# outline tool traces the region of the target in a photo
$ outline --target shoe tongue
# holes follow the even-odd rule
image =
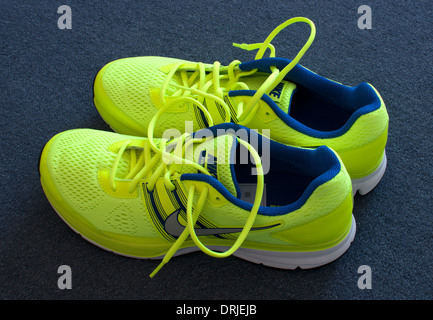
[[[281,109],[288,115],[290,108],[291,100],[296,90],[296,84],[285,80],[282,80],[279,84],[275,86],[269,94],[269,96],[277,105]],[[247,84],[251,90],[257,90],[263,83],[267,78],[266,76],[251,76],[240,80]]]
[[[211,175],[215,178],[232,194],[236,197],[238,197],[238,186],[233,168],[234,159],[236,155],[237,138],[230,135],[222,135],[211,139],[209,139],[202,143],[198,143],[194,144],[193,148],[187,148],[185,155],[187,159],[194,159],[194,161],[208,170]],[[184,166],[183,173],[192,173],[191,170],[192,166]]]

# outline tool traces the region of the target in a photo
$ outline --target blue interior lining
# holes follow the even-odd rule
[[[331,138],[339,136],[347,132],[359,117],[378,109],[381,105],[380,99],[373,88],[368,84],[364,82],[355,87],[346,86],[320,76],[298,64],[286,75],[285,80],[296,83],[297,91],[293,96],[289,114],[284,113],[273,100],[265,94],[262,98],[287,125],[309,136],[320,138]],[[267,58],[243,63],[239,66],[241,70],[247,71],[256,69],[260,72],[270,73],[270,66],[275,66],[282,70],[291,60],[279,58]],[[229,92],[230,96],[251,96],[256,92],[252,90],[236,90]]]
[[[270,215],[272,216],[286,214],[300,208],[307,200],[315,189],[322,184],[330,180],[340,172],[341,168],[339,160],[334,153],[327,146],[322,146],[315,149],[304,149],[283,145],[260,135],[245,127],[231,123],[226,123],[201,130],[196,133],[200,136],[223,134],[225,130],[231,129],[231,131],[236,132],[241,129],[248,134],[249,140],[251,136],[258,137],[257,150],[260,156],[262,156],[263,142],[269,143],[270,151],[269,163],[270,167],[269,173],[265,175],[265,183],[272,186],[270,190],[272,194],[269,200],[276,207],[266,206],[261,206],[258,213],[264,215]],[[252,204],[241,200],[232,195],[218,180],[211,176],[197,173],[198,174],[183,174],[180,180],[193,180],[206,182],[220,192],[227,200],[240,207],[246,210],[252,210]],[[256,176],[250,175],[250,170],[253,166],[252,163],[243,165],[234,164],[234,170],[236,175],[236,179],[239,183],[256,181]],[[205,135],[203,130],[207,130]]]

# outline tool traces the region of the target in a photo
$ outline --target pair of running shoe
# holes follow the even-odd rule
[[[236,59],[227,66],[160,57],[137,57],[121,59],[109,63],[100,70],[94,81],[94,103],[101,116],[116,133],[89,129],[69,130],[56,135],[44,146],[40,159],[41,184],[49,201],[57,213],[72,229],[97,246],[130,257],[162,259],[150,276],[155,275],[173,256],[198,250],[215,257],[227,257],[231,255],[268,266],[286,269],[319,267],[337,259],[348,249],[355,236],[356,224],[352,211],[355,192],[365,195],[378,184],[387,168],[385,151],[389,118],[381,97],[372,85],[365,83],[350,87],[325,78],[297,64],[315,38],[315,25],[308,19],[299,17],[287,20],[272,31],[263,43],[233,45],[242,49],[258,50],[254,60],[242,63]],[[308,40],[293,60],[278,58],[271,42],[278,33],[292,23],[307,23],[311,30]]]

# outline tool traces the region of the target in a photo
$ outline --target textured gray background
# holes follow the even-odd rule
[[[1,133],[0,298],[5,299],[355,299],[433,299],[432,272],[433,257],[432,216],[432,55],[433,5],[431,0],[405,1],[234,1],[44,1],[23,0],[19,1],[1,1],[0,117]],[[102,250],[84,240],[67,227],[51,208],[40,186],[37,165],[40,149],[55,133],[74,128],[91,128],[109,130],[98,114],[92,102],[92,84],[98,69],[112,60],[130,56],[155,55],[181,58],[195,61],[228,63],[235,59],[246,61],[253,59],[255,53],[233,48],[231,42],[246,43],[262,42],[277,25],[294,16],[306,16],[315,22],[317,29],[316,40],[301,61],[303,65],[324,76],[351,86],[363,81],[372,83],[382,95],[390,116],[387,171],[380,185],[365,197],[356,196],[354,212],[358,228],[354,242],[346,254],[335,262],[314,270],[282,271],[253,264],[236,258],[216,259],[199,252],[175,258],[152,280],[147,277],[159,262],[125,258]],[[286,29],[274,39],[278,57],[293,58],[308,36],[307,28],[301,24]],[[57,289],[57,268],[64,264],[72,267],[73,290]],[[357,8],[363,4],[371,5],[373,16],[373,30],[359,30]],[[72,30],[59,30],[57,8],[68,3],[72,9]],[[372,269],[372,290],[359,290],[357,268],[368,264]]]

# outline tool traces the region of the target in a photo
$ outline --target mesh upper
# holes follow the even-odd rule
[[[167,76],[166,72],[160,71],[161,67],[181,62],[188,62],[179,59],[156,57],[133,57],[114,61],[108,65],[103,75],[103,83],[104,89],[114,106],[125,113],[130,118],[145,128],[147,128],[152,118],[157,112],[160,106],[155,105],[150,96],[151,89],[160,89],[162,86]],[[193,121],[193,131],[200,129],[195,118],[193,107],[189,104],[187,112],[166,112],[159,119],[154,134],[160,138],[165,130],[174,128],[182,132],[185,131],[185,121]],[[244,82],[253,90],[257,90],[263,83],[267,79],[267,75],[256,74],[252,76],[242,78],[239,80]],[[290,95],[282,96],[281,104],[287,110],[290,99]],[[167,90],[167,97],[176,91],[176,88],[169,86]],[[181,84],[178,75],[172,78],[173,83]],[[207,91],[213,93],[213,86]],[[223,80],[221,86],[225,85],[227,81]]]
[[[113,62],[107,68],[103,77],[104,88],[115,106],[144,128],[148,128],[149,122],[161,106],[155,105],[149,95],[150,89],[160,89],[167,76],[166,72],[160,71],[161,67],[180,62],[188,62],[182,60],[158,57],[138,57],[124,59]],[[302,131],[298,126],[285,120],[264,103],[258,108],[256,113],[247,126],[251,128],[264,129],[270,129],[272,139],[285,144],[299,146],[316,146],[324,144],[334,149],[341,155],[362,148],[377,139],[387,128],[389,119],[382,100],[381,107],[376,110],[372,110],[358,118],[355,123],[346,126],[348,131],[339,133],[334,136],[327,136],[328,133],[310,129]],[[337,94],[335,83],[304,69],[299,65],[290,72],[290,81],[297,83],[302,80],[305,87],[317,87],[331,98],[341,100],[341,104],[355,105],[359,103],[353,100],[362,99],[369,99],[372,94],[376,101],[379,94],[367,86],[362,90],[357,90],[356,95],[350,90],[343,90],[343,94]],[[206,125],[206,119],[194,110],[195,107],[190,103],[186,112],[166,112],[159,119],[155,129],[154,135],[159,138],[166,129],[174,128],[185,133],[185,121],[193,121],[193,132]],[[251,91],[259,88],[268,76],[269,65],[275,65],[281,68],[288,64],[286,59],[263,59],[241,64],[241,70],[249,70],[258,68],[258,72],[251,76],[241,77],[240,81],[245,82]],[[349,162],[356,160],[354,166],[359,167],[355,173],[344,158],[345,163],[348,167],[351,175],[362,176],[366,172],[370,172],[376,164],[378,159],[373,159],[364,165],[360,164],[355,158],[363,158],[362,152]],[[292,94],[284,94],[278,104],[286,115]],[[251,96],[236,96],[236,101],[248,102]],[[172,94],[176,88],[168,87],[167,95]],[[229,106],[236,110],[236,102]],[[172,81],[178,81],[178,76],[173,76]],[[207,92],[212,93],[212,85]],[[229,96],[233,103],[233,95]]]
[[[143,201],[143,195],[138,187],[137,197],[127,198],[114,197],[103,190],[98,179],[98,170],[111,170],[117,154],[113,150],[113,143],[120,145],[123,141],[134,137],[108,132],[85,129],[77,129],[64,132],[58,135],[52,141],[45,160],[49,175],[47,182],[54,187],[58,203],[66,203],[73,211],[64,213],[70,215],[79,215],[88,227],[94,229],[95,233],[102,234],[109,238],[122,239],[125,246],[131,245],[129,249],[134,250],[134,245],[150,243],[155,239],[162,239],[160,232],[155,226]],[[301,208],[288,214],[278,216],[277,221],[285,226],[294,226],[307,224],[315,220],[320,219],[339,206],[350,193],[350,180],[344,168],[331,180],[318,187]],[[250,212],[233,203],[229,203],[222,198],[222,205],[212,205],[207,202],[202,213],[203,217],[217,226],[242,226]],[[230,136],[218,136],[218,138],[199,145],[202,149],[194,148],[199,152],[205,149],[209,151],[217,149],[218,166],[218,180],[229,189],[234,187],[228,160],[235,139]],[[283,234],[279,237],[274,237],[272,232],[258,232],[247,235],[250,241],[266,244],[286,245],[288,241]],[[121,159],[117,173],[119,179],[129,171],[128,159],[129,155],[126,151]],[[275,223],[275,217],[259,214],[256,219],[257,225],[269,225]],[[346,216],[351,216],[351,212],[347,211],[341,216],[341,220],[346,220]],[[218,153],[222,146],[223,154]],[[165,244],[155,240],[158,245]],[[89,238],[98,243],[98,239]],[[227,162],[221,163],[222,157]],[[155,255],[162,254],[155,251]],[[154,248],[151,243],[149,248]],[[148,254],[143,252],[144,257]],[[138,254],[134,251],[132,255]]]
[[[178,59],[154,57],[138,57],[136,58],[128,58],[115,61],[108,66],[103,76],[103,85],[106,92],[113,104],[136,122],[147,128],[151,119],[158,112],[158,107],[153,104],[150,97],[150,90],[154,88],[160,89],[167,75],[159,69],[165,65],[177,63],[183,61]],[[186,112],[164,113],[158,121],[155,131],[155,136],[162,136],[164,129],[174,128],[182,132],[185,131],[184,121],[194,121],[193,110],[191,105]],[[170,95],[176,90],[172,87],[168,87],[167,94]],[[195,131],[200,128],[195,125],[193,129]]]
[[[141,198],[125,199],[115,198],[105,193],[100,186],[98,179],[98,171],[112,169],[116,154],[108,150],[109,146],[118,141],[127,139],[128,137],[109,132],[99,132],[95,135],[95,130],[80,129],[63,132],[52,144],[47,162],[51,178],[61,196],[75,211],[102,230],[123,234],[146,236],[158,236],[151,227],[144,214],[137,215],[133,212],[146,212]],[[117,176],[124,176],[128,171],[127,153],[125,154],[119,165]]]
[[[98,170],[111,170],[117,154],[110,151],[109,147],[119,141],[126,140],[131,137],[109,132],[97,131],[89,129],[79,129],[64,132],[55,139],[51,147],[48,162],[51,177],[55,186],[63,199],[77,212],[100,228],[108,231],[122,234],[146,236],[156,236],[145,214],[146,210],[141,197],[129,199],[123,199],[110,196],[101,187],[98,178]],[[194,154],[195,158],[201,150],[206,150],[218,157],[218,178],[236,197],[236,190],[232,180],[229,162],[231,148],[234,138],[226,136],[222,136],[197,145]],[[116,175],[120,180],[129,173],[129,162],[130,156],[129,151],[125,151],[119,165]],[[182,173],[197,173],[195,169],[190,166],[183,166]]]

